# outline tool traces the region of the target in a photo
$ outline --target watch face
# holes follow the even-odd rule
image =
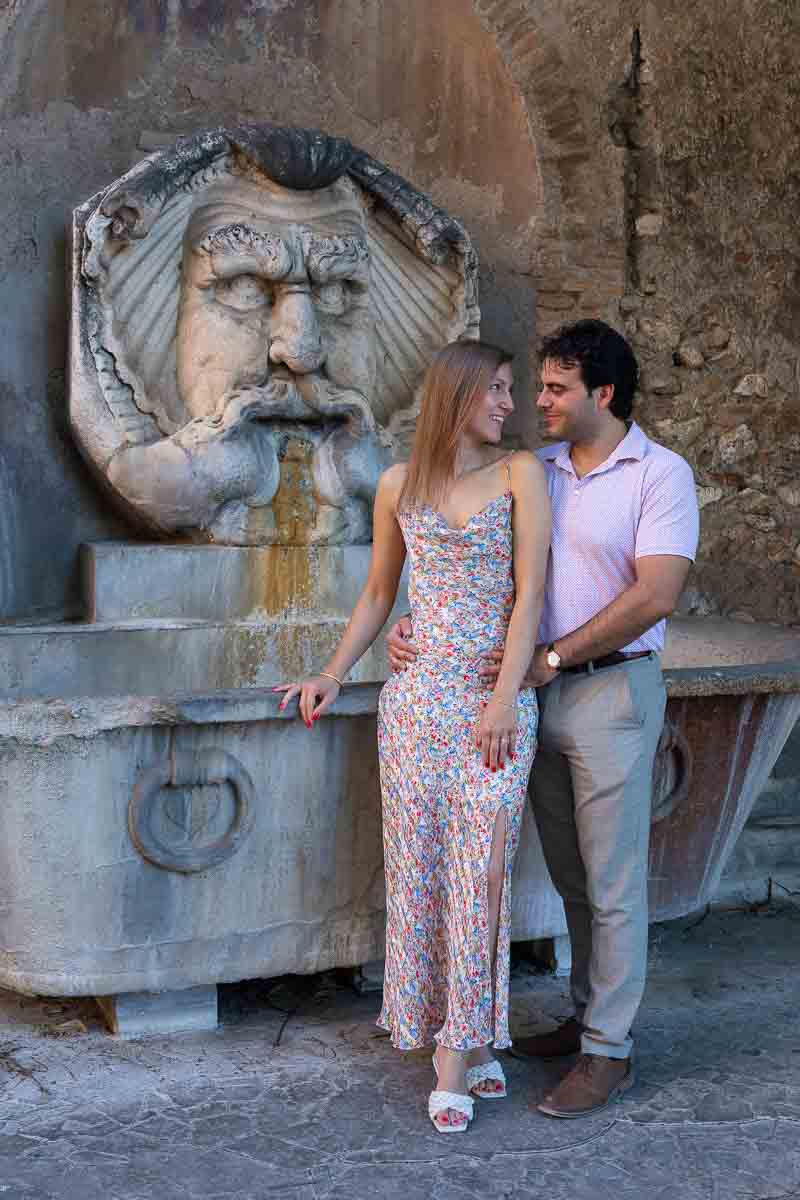
[[[546,659],[548,666],[554,669],[559,669],[561,660],[557,652],[551,650],[547,655]]]

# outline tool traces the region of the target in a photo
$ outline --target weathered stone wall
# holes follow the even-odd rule
[[[702,511],[701,552],[684,605],[687,612],[728,614],[800,625],[800,240],[796,235],[799,194],[800,118],[794,67],[800,48],[800,10],[792,0],[755,0],[743,8],[718,0],[699,6],[673,0],[655,5],[635,2],[612,6],[580,0],[553,7],[538,0],[479,2],[524,97],[540,159],[547,201],[531,256],[540,332],[578,315],[602,315],[614,306],[620,273],[625,282],[617,319],[631,337],[644,367],[639,417],[651,435],[687,456],[697,473]],[[535,68],[525,83],[523,67]]]
[[[536,334],[566,318],[591,312],[626,324],[645,366],[641,418],[650,432],[688,456],[698,473],[703,507],[703,549],[686,603],[691,611],[738,613],[788,624],[800,622],[800,439],[797,212],[800,129],[793,65],[800,51],[800,13],[792,0],[754,0],[743,8],[712,0],[708,4],[572,1],[556,6],[541,0],[325,0],[61,0],[0,3],[0,111],[3,129],[0,264],[0,620],[27,620],[77,614],[77,546],[83,539],[130,535],[80,463],[65,430],[63,387],[66,334],[65,231],[70,209],[138,159],[152,138],[242,119],[269,119],[340,132],[418,184],[467,225],[481,254],[484,332],[519,351],[519,434],[535,441],[529,366]]]
[[[699,613],[720,612],[800,624],[800,242],[796,231],[800,204],[800,114],[794,64],[800,51],[800,10],[795,3],[764,0],[743,7],[715,1],[694,7],[675,0],[644,11],[633,38],[627,76],[612,100],[612,135],[625,147],[628,218],[628,276],[623,308],[625,324],[644,362],[644,413],[652,434],[686,455],[696,470],[702,511],[701,554],[686,607]]]

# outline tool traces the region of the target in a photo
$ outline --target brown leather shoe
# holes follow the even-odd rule
[[[576,1118],[588,1115],[604,1108],[613,1100],[620,1098],[635,1083],[635,1074],[631,1059],[615,1059],[602,1056],[581,1054],[575,1065],[554,1090],[537,1105],[539,1111],[549,1116],[561,1118]]]
[[[529,1037],[515,1038],[510,1053],[519,1057],[555,1058],[575,1053],[580,1050],[583,1027],[576,1017],[571,1017],[554,1031]]]

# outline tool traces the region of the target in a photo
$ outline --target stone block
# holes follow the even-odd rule
[[[746,374],[739,382],[734,390],[734,395],[749,397],[754,396],[761,398],[766,398],[768,394],[768,385],[764,376],[760,374]]]
[[[266,686],[318,670],[342,634],[367,575],[371,550],[365,546],[317,547],[276,547],[179,546],[104,541],[83,546],[84,604],[93,624],[0,627],[0,696],[156,695],[164,692],[165,663],[169,662],[170,690],[207,692],[222,688]],[[372,681],[385,679],[389,668],[381,636],[350,673],[353,680]],[[405,574],[388,625],[408,610]]]
[[[572,961],[571,942],[568,934],[558,936],[553,939],[554,959],[554,974],[560,978],[568,978],[571,973]]]
[[[311,731],[268,690],[246,689],[176,698],[123,697],[0,705],[0,792],[11,801],[0,808],[0,904],[10,912],[0,950],[0,985],[28,994],[108,996],[120,993],[167,992],[289,972],[302,974],[374,960],[383,953],[384,913],[381,825],[375,730],[376,685],[346,688],[333,715]],[[173,996],[136,1018],[155,1031],[157,1021],[175,1021]],[[125,1007],[121,1029],[131,1028],[139,999]],[[152,832],[157,854],[139,836],[143,819]],[[240,816],[243,778],[248,779],[246,821]],[[34,838],[37,854],[21,852]],[[11,862],[26,863],[22,873],[10,869]],[[163,771],[153,789],[153,771]]]
[[[723,492],[721,488],[711,485],[706,486],[702,486],[697,489],[698,506],[701,510],[708,505],[718,502],[723,497]]]
[[[664,221],[663,215],[658,213],[646,213],[636,219],[635,224],[636,233],[640,237],[654,237],[661,233],[663,227]]]
[[[221,621],[254,619],[278,621],[349,619],[367,576],[371,551],[370,546],[278,546],[240,547],[217,545],[165,545],[156,543],[102,542],[82,546],[82,567],[88,620],[95,622],[113,622],[159,619]],[[404,576],[394,611],[406,611],[408,606]]]
[[[679,347],[676,353],[677,364],[693,370],[699,370],[704,366],[705,358],[702,352],[698,346],[689,342],[684,342]]]
[[[754,435],[748,426],[740,423],[735,429],[720,436],[715,454],[715,463],[724,468],[735,468],[758,452],[758,443]]]
[[[718,351],[726,348],[731,340],[731,334],[730,330],[720,325],[712,325],[706,334],[705,341],[710,350]]]
[[[361,995],[383,991],[385,960],[381,958],[360,965],[354,973],[353,982],[354,989]]]
[[[95,998],[111,1032],[124,1039],[134,1039],[149,1036],[162,1036],[182,1032],[202,1032],[218,1028],[217,986],[213,984],[171,991],[123,993]]]
[[[0,627],[0,697],[19,700],[46,697],[107,697],[131,694],[141,696],[164,694],[166,685],[170,691],[205,693],[219,689],[265,687],[317,670],[333,650],[346,625],[345,617],[324,620],[287,622],[142,620],[120,623],[27,627],[16,626]],[[383,638],[379,638],[351,672],[351,680],[372,681],[386,678],[388,666]]]
[[[777,492],[779,498],[783,503],[793,507],[800,507],[800,484],[789,484],[778,487]]]

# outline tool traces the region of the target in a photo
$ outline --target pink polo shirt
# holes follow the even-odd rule
[[[579,480],[573,468],[567,442],[545,446],[536,452],[546,469],[553,516],[552,546],[539,639],[545,645],[569,634],[588,621],[636,581],[635,559],[651,555],[675,555],[694,560],[699,536],[699,517],[693,471],[681,456],[647,438],[639,426],[632,422],[627,435],[607,460]],[[663,619],[621,650],[627,653],[663,650],[666,623]]]

